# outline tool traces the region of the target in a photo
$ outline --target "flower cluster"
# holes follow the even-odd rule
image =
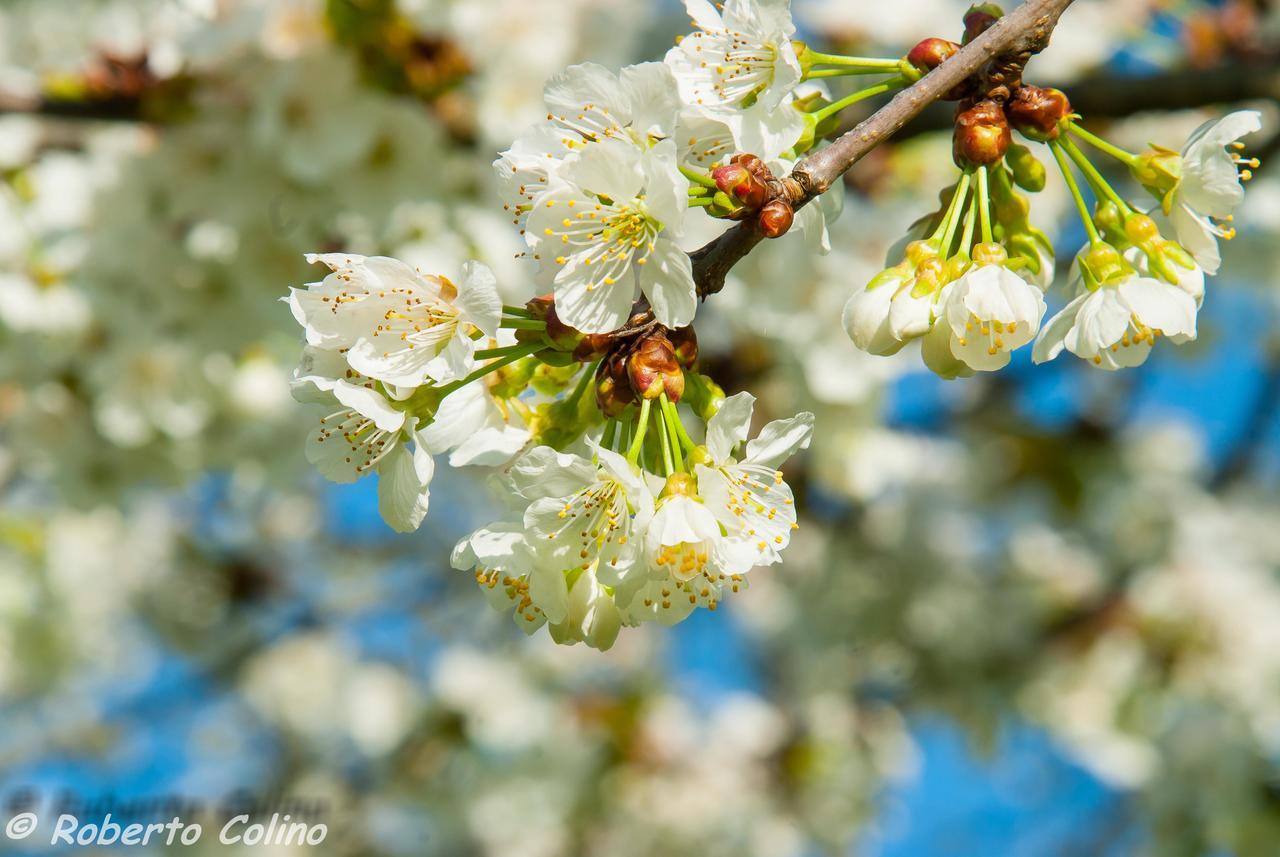
[[[772,423],[747,442],[755,399],[743,392],[726,400],[712,381],[696,373],[697,345],[692,329],[654,329],[632,336],[585,335],[565,324],[552,297],[536,298],[523,308],[502,306],[489,269],[468,262],[457,285],[444,276],[424,274],[395,259],[337,254],[310,257],[331,270],[324,280],[293,291],[287,299],[309,342],[294,379],[297,398],[323,405],[307,446],[308,457],[327,478],[346,483],[376,471],[381,515],[397,531],[416,530],[426,515],[435,455],[448,452],[451,466],[509,464],[502,477],[518,508],[514,519],[485,526],[457,545],[453,560],[459,568],[474,569],[477,581],[530,632],[547,623],[555,640],[609,648],[621,627],[651,620],[674,625],[698,606],[714,609],[727,592],[740,590],[751,567],[776,563],[797,524],[794,498],[778,467],[796,451],[807,447],[814,423],[811,413]],[[692,412],[709,416],[696,443],[685,424]]]
[[[698,606],[714,610],[724,597],[745,587],[751,568],[776,563],[798,525],[792,492],[777,467],[794,452],[808,446],[813,424],[811,413],[769,424],[739,452],[748,433],[755,399],[743,392],[725,400],[707,423],[705,444],[695,444],[687,438],[676,410],[664,392],[645,402],[634,425],[611,422],[602,441],[589,441],[586,455],[559,453],[548,447],[535,447],[515,462],[504,477],[517,506],[513,520],[482,527],[455,548],[453,565],[474,571],[478,582],[500,606],[513,607],[515,620],[530,633],[545,623],[557,642],[583,641],[599,649],[610,648],[622,626],[654,621],[669,625],[682,621]],[[666,479],[636,464],[647,456],[663,458]]]
[[[1242,158],[1238,138],[1261,128],[1259,113],[1244,110],[1203,126],[1194,133],[1181,154],[1157,146],[1142,155],[1129,153],[1083,128],[1063,91],[1022,84],[983,92],[972,79],[946,95],[960,102],[955,120],[954,158],[961,174],[943,194],[940,210],[918,222],[915,233],[890,254],[889,266],[849,299],[844,312],[845,328],[856,346],[872,354],[891,355],[918,339],[925,365],[945,379],[1004,368],[1014,351],[1034,341],[1034,362],[1053,360],[1064,348],[1098,367],[1111,370],[1142,364],[1161,335],[1176,344],[1194,339],[1206,274],[1218,272],[1218,240],[1235,234],[1227,225],[1258,160]],[[1069,303],[1046,323],[1045,292],[1054,280],[1054,250],[1045,233],[1031,224],[1029,200],[1020,192],[1039,193],[1046,185],[1046,169],[1031,148],[1013,141],[1014,130],[1031,145],[1048,147],[1075,202],[1089,240],[1076,256],[1067,285]],[[1076,142],[1077,138],[1120,160],[1160,203],[1149,212],[1121,197]],[[924,74],[954,55],[961,45],[932,37],[917,44],[907,59]],[[999,19],[997,10],[988,3],[966,15],[966,42]],[[1083,175],[1097,202],[1091,211],[1075,173]]]
[[[699,217],[748,222],[766,239],[807,232],[806,252],[828,249],[833,193],[811,205],[790,174],[795,161],[837,128],[842,110],[920,79],[959,52],[960,44],[927,38],[899,59],[822,54],[796,39],[788,0],[685,0],[694,28],[664,58],[612,71],[596,64],[573,65],[548,80],[543,93],[546,115],[518,137],[493,163],[505,204],[540,294],[521,305],[504,305],[495,275],[478,261],[464,264],[456,281],[391,258],[335,254],[308,257],[331,273],[287,298],[308,343],[294,383],[297,398],[322,404],[307,456],[326,477],[343,483],[377,472],[381,514],[396,530],[414,531],[425,518],[436,455],[448,455],[449,464],[497,466],[510,514],[463,539],[452,556],[528,632],[546,625],[555,641],[609,648],[622,626],[675,622],[745,586],[751,568],[777,563],[797,523],[794,497],[778,467],[810,442],[812,413],[770,423],[748,442],[754,399],[747,392],[726,398],[715,381],[698,370],[698,340],[692,325],[701,299],[687,240]],[[1234,139],[1258,126],[1257,114],[1237,114],[1197,133],[1181,156],[1165,149],[1130,155],[1080,127],[1065,93],[978,74],[945,94],[957,102],[953,151],[959,174],[878,275],[844,307],[844,326],[857,347],[887,356],[920,339],[925,364],[946,379],[1000,369],[1032,341],[1038,362],[1067,349],[1105,369],[1140,364],[1157,338],[1193,339],[1206,270],[1217,270],[1216,241],[1240,196],[1238,168],[1257,166],[1236,153]],[[1071,303],[1043,323],[1055,262],[1052,244],[1032,220],[1028,196],[1045,188],[1046,170],[1030,147],[1013,141],[1014,130],[1032,144],[1048,146],[1080,210],[1090,240],[1073,267]],[[1152,216],[1122,199],[1074,141],[1078,138],[1122,160],[1161,203]],[[986,3],[965,16],[966,42],[999,20],[999,10]],[[877,78],[842,98],[829,95],[826,80]],[[1098,200],[1089,211],[1072,166],[1083,174]]]

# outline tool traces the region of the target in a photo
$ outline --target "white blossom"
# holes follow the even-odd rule
[[[793,493],[778,468],[781,463],[810,444],[814,425],[814,414],[806,412],[789,419],[773,421],[766,425],[754,439],[747,441],[755,400],[749,393],[739,393],[727,399],[707,424],[707,463],[696,466],[699,493],[723,530],[726,567],[732,573],[744,573],[752,567],[777,563],[798,525]],[[735,450],[745,440],[746,445],[741,459],[735,457]]]
[[[477,531],[454,550],[454,566],[460,568],[476,568],[477,581],[492,593],[498,606],[515,603],[517,623],[530,633],[545,622],[557,643],[585,642],[598,650],[611,647],[622,624],[622,609],[642,582],[641,544],[639,537],[653,515],[653,499],[643,477],[623,456],[592,444],[593,460],[543,447],[532,449],[511,466],[507,479],[514,496],[526,504],[521,521],[496,524]]]
[[[646,581],[629,606],[628,617],[633,621],[653,619],[667,626],[684,620],[698,605],[714,609],[720,598],[722,585],[729,577],[725,546],[718,521],[701,499],[683,494],[673,494],[659,500],[652,520],[645,534],[645,559],[648,569]],[[735,576],[731,583],[736,587],[739,583]]]
[[[404,387],[417,387],[432,381],[445,382],[465,375],[473,366],[474,341],[467,335],[471,327],[489,336],[496,336],[503,306],[491,271],[479,262],[465,263],[460,286],[440,275],[425,275],[397,259],[346,254],[310,255],[307,261],[324,263],[332,271],[322,282],[291,290],[288,301],[296,319],[305,329],[308,343],[317,347],[344,349],[352,368],[364,375]]]
[[[729,115],[756,102],[769,111],[776,111],[801,81],[802,69],[791,42],[795,29],[790,12],[790,0],[726,0],[719,11],[707,0],[685,0],[685,6],[697,29],[667,53],[666,62],[674,71],[683,102],[709,113]]]
[[[898,353],[908,342],[927,334],[934,324],[940,294],[927,287],[919,287],[911,274],[898,268],[891,268],[874,278],[865,288],[851,296],[844,308],[842,318],[845,331],[857,347],[873,355],[888,356]]]
[[[942,314],[951,330],[951,348],[955,356],[976,371],[995,371],[1008,364],[1012,352],[1034,339],[1039,329],[1046,307],[1041,290],[1002,265],[988,264],[972,268],[957,281],[949,286]]]
[[[379,511],[386,523],[402,533],[416,530],[426,515],[429,503],[429,486],[434,473],[434,463],[416,420],[392,400],[380,383],[350,371],[337,353],[310,348],[295,375],[295,396],[304,401],[339,406],[319,418],[319,423],[309,434],[305,456],[322,474],[333,482],[350,483],[375,471],[379,476]]]
[[[1232,236],[1234,231],[1223,225],[1244,200],[1239,171],[1242,161],[1238,151],[1240,138],[1261,129],[1261,114],[1256,111],[1237,111],[1217,120],[1205,123],[1192,133],[1181,153],[1181,176],[1166,206],[1166,212],[1174,227],[1178,241],[1193,255],[1199,265],[1210,275],[1217,273],[1221,262],[1217,239]]]
[[[620,327],[629,316],[638,290],[646,295],[659,322],[674,329],[691,323],[697,304],[691,261],[677,242],[686,212],[688,182],[677,169],[674,143],[666,140],[644,151],[625,145],[594,145],[566,164],[537,202],[529,218],[526,237],[540,263],[543,277],[553,285],[558,315],[565,323],[586,333],[605,333]]]
[[[506,209],[513,213],[515,224],[522,225],[553,177],[573,154],[597,143],[616,142],[645,149],[675,133],[680,106],[674,79],[669,69],[662,63],[650,62],[623,68],[617,75],[594,62],[574,65],[547,81],[543,97],[547,109],[546,120],[530,127],[493,163],[503,187]]]
[[[1140,365],[1147,359],[1156,338],[1162,335],[1183,340],[1196,338],[1196,300],[1179,286],[1135,274],[1116,284],[1104,284],[1095,290],[1085,290],[1045,324],[1035,343],[1034,360],[1039,363],[1054,359],[1064,348],[1103,369],[1114,370]]]
[[[520,494],[531,501],[522,518],[538,562],[564,572],[575,570],[589,571],[624,594],[634,590],[634,571],[639,555],[638,533],[642,533],[652,515],[653,501],[648,486],[635,468],[620,454],[593,445],[594,462],[572,454],[559,454],[545,447],[531,451],[513,466],[511,477]]]
[[[504,464],[528,442],[528,432],[520,425],[510,424],[494,403],[483,383],[473,382],[445,396],[426,419],[410,412],[412,401],[396,397],[402,391],[352,370],[338,351],[308,347],[293,378],[296,399],[328,406],[308,438],[307,458],[326,478],[339,483],[352,482],[374,471],[378,474],[379,513],[393,529],[404,532],[415,530],[426,516],[429,503],[429,486],[435,471],[433,455],[451,452],[450,465],[487,464]]]

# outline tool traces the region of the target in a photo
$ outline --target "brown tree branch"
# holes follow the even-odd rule
[[[790,203],[797,209],[830,188],[847,170],[929,106],[964,81],[984,71],[994,60],[1025,59],[1045,48],[1060,16],[1073,0],[1027,0],[992,27],[909,88],[899,93],[890,103],[844,135],[799,162],[785,184]],[[701,298],[721,291],[728,272],[764,238],[754,222],[743,222],[692,254],[695,281]]]

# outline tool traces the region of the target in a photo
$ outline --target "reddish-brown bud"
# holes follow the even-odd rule
[[[722,166],[712,171],[712,177],[719,189],[750,210],[757,210],[763,206],[768,198],[768,188],[760,178],[745,164],[739,162]]]
[[[1071,105],[1065,93],[1057,89],[1023,85],[1016,90],[1006,107],[1009,120],[1019,132],[1032,139],[1046,141],[1057,139],[1060,133],[1060,122],[1072,114]]]
[[[762,181],[766,181],[773,176],[768,167],[762,159],[755,155],[750,153],[738,153],[730,158],[730,163],[734,164],[738,164],[745,167],[756,177]]]
[[[964,44],[971,42],[997,22],[1004,12],[994,3],[984,3],[979,5],[972,6],[964,17],[965,32],[963,40]]]
[[[926,73],[936,68],[956,53],[961,48],[958,44],[942,38],[932,37],[923,40],[916,44],[907,55],[908,62],[917,69]]]
[[[636,395],[648,399],[657,399],[664,391],[671,402],[678,402],[684,391],[684,376],[672,344],[664,334],[659,333],[644,338],[627,358],[627,370],[632,388]]]
[[[609,334],[583,334],[580,342],[573,352],[574,358],[580,362],[591,362],[604,356],[612,348],[613,341]]]
[[[759,217],[759,225],[766,238],[777,238],[787,233],[793,224],[794,218],[794,210],[785,200],[775,199],[766,204],[761,210]]]
[[[696,363],[699,352],[697,337],[693,327],[688,326],[672,330],[668,333],[668,338],[674,348],[677,359],[682,368],[690,371]]]
[[[957,162],[962,164],[989,165],[996,163],[1004,156],[1012,140],[1010,127],[1003,110],[996,101],[986,100],[959,114],[955,122],[954,149]]]
[[[626,358],[615,352],[600,363],[596,371],[595,382],[597,406],[607,418],[618,418],[636,399],[628,375]]]
[[[928,73],[942,64],[961,49],[959,45],[948,40],[934,37],[922,40],[907,55],[908,63],[923,73]],[[976,84],[973,78],[968,78],[943,95],[944,100],[958,101],[968,97],[974,89]]]

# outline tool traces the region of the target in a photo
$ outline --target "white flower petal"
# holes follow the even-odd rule
[[[647,295],[658,322],[669,328],[680,328],[689,325],[694,319],[698,303],[695,284],[693,279],[691,258],[674,242],[659,236],[640,274],[642,291]]]
[[[502,314],[502,300],[498,291],[496,277],[488,267],[478,261],[469,261],[463,265],[463,279],[454,303],[460,311],[464,320],[474,325],[489,337],[497,337]]]
[[[1169,335],[1179,335],[1194,337],[1196,332],[1196,307],[1194,299],[1179,287],[1152,279],[1139,277],[1120,284],[1118,290],[1120,299],[1145,326]]]
[[[713,462],[719,465],[728,462],[737,446],[748,438],[756,398],[748,392],[741,392],[725,399],[718,410],[707,423],[705,444]]]
[[[338,401],[374,422],[379,430],[391,432],[396,431],[404,426],[406,416],[404,412],[394,408],[385,396],[371,387],[353,384],[339,379],[334,385],[333,392]]]
[[[529,451],[513,463],[508,474],[511,485],[518,494],[526,499],[533,500],[545,497],[566,497],[590,483],[595,478],[595,468],[590,461],[576,455],[558,452],[550,447],[540,446]]]
[[[399,532],[414,532],[427,514],[429,503],[429,487],[434,471],[434,463],[430,454],[419,446],[412,453],[400,444],[384,458],[377,468],[379,476],[378,488],[379,512],[386,523]]]
[[[806,411],[792,418],[774,421],[767,424],[754,439],[747,442],[744,461],[763,467],[774,469],[797,452],[808,448],[811,440],[815,421],[815,415]]]

